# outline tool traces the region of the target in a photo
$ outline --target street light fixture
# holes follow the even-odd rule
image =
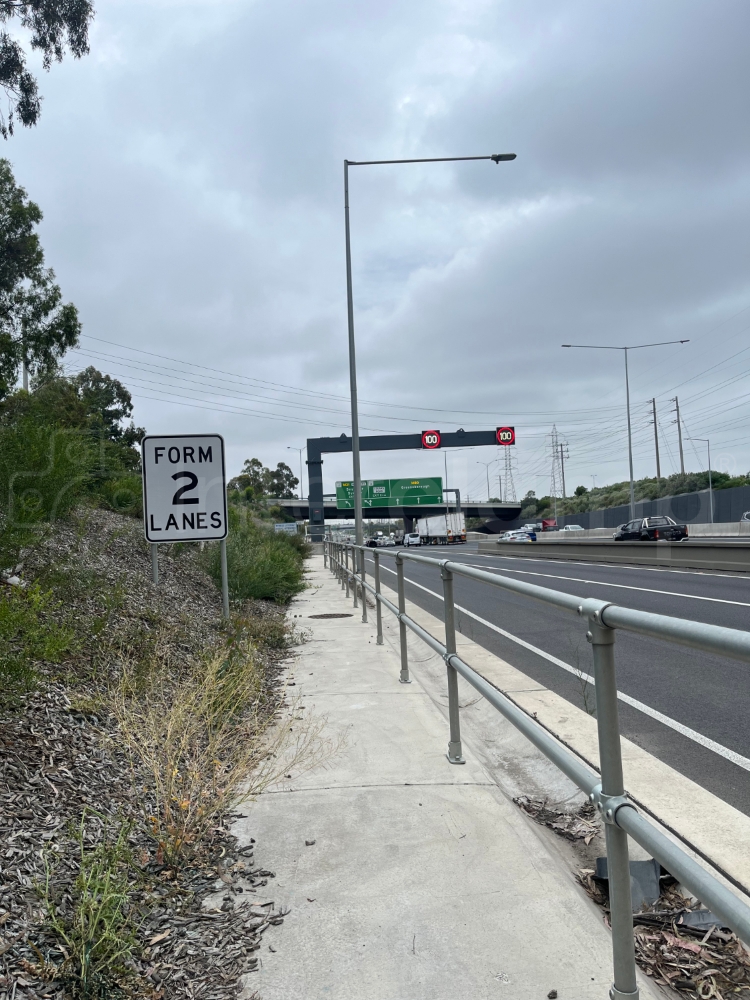
[[[710,523],[714,524],[714,511],[712,485],[711,467],[710,450],[710,443],[709,439],[695,438],[689,438],[689,440],[702,442],[707,444],[708,458],[709,489],[710,511]]]
[[[350,385],[352,437],[353,485],[354,493],[355,531],[356,544],[363,544],[363,523],[361,489],[360,451],[358,420],[357,386],[354,329],[351,254],[349,206],[349,167],[361,165],[393,165],[402,164],[490,160],[497,164],[515,159],[517,154],[510,153],[482,156],[405,159],[370,161],[356,161],[344,160],[345,230],[348,333]]]
[[[299,448],[292,446],[287,446],[287,450],[296,450],[299,454],[300,470],[299,491],[300,495],[299,498],[301,502],[303,499],[303,481],[302,474],[303,470],[302,457],[301,459],[302,452],[306,450],[306,446]]]
[[[674,344],[683,344],[689,342],[689,339],[671,341],[623,347],[607,345],[589,345],[567,344],[560,345],[564,348],[598,349],[609,350],[619,350],[624,351],[627,419],[630,486],[630,520],[635,519],[634,483],[633,472],[632,437],[629,389],[628,366],[628,351],[659,346],[664,346]]]

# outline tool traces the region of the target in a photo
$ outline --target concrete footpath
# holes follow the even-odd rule
[[[242,842],[257,839],[256,862],[276,872],[267,897],[291,910],[283,926],[263,945],[261,970],[246,977],[245,998],[257,991],[263,1000],[476,1000],[502,998],[543,1000],[554,989],[561,1000],[605,1000],[612,978],[610,936],[598,911],[579,887],[543,832],[502,793],[466,740],[466,765],[452,766],[446,759],[448,732],[444,709],[420,680],[419,662],[412,662],[412,685],[400,685],[398,656],[391,642],[376,646],[373,610],[365,626],[318,556],[310,560],[309,588],[294,603],[291,612],[311,634],[292,669],[296,686],[308,706],[328,716],[331,731],[348,731],[347,748],[326,767],[264,793],[232,828]],[[644,980],[641,996],[648,999],[663,995]],[[327,614],[350,614],[345,618],[310,618]]]

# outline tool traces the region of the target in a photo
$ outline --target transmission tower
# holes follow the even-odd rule
[[[504,452],[504,495],[502,498],[504,502],[517,502],[516,492],[513,479],[513,456],[510,447],[505,447]]]
[[[550,495],[554,500],[555,518],[557,514],[557,500],[564,497],[565,493],[564,468],[564,460],[568,457],[567,448],[567,442],[562,441],[554,424],[550,435],[551,463]]]

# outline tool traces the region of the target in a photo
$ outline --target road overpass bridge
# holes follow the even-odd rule
[[[461,510],[468,517],[488,518],[488,529],[492,532],[500,532],[517,526],[520,521],[521,503],[479,502],[468,502],[462,499]],[[392,520],[403,519],[406,531],[411,530],[415,519],[455,511],[455,503],[445,504],[381,507],[363,510],[363,518]],[[269,505],[279,506],[298,521],[310,521],[310,505],[308,501],[296,499],[275,499],[268,501]],[[333,497],[323,497],[322,506],[318,503],[316,510],[322,509],[324,521],[341,520],[353,520],[354,512],[352,508],[338,508]]]

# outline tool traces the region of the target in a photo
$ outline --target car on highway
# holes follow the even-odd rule
[[[666,516],[656,516],[644,518],[638,518],[618,527],[613,534],[614,541],[631,541],[640,540],[644,541],[659,540],[682,541],[688,537],[688,527],[684,524],[678,524],[672,519]]]
[[[747,511],[742,514],[740,521],[746,522],[750,521],[750,511]]]
[[[497,540],[498,543],[513,542],[530,542],[536,540],[535,535],[532,539],[532,534],[529,532],[521,530],[513,530],[503,533]]]
[[[371,537],[366,540],[365,545],[373,548],[378,546],[378,541],[376,537]]]
[[[585,530],[582,526],[578,525],[564,525],[561,530],[563,532],[576,532]]]
[[[408,533],[404,535],[403,542],[404,546],[419,546],[421,543],[421,539],[419,533]]]

